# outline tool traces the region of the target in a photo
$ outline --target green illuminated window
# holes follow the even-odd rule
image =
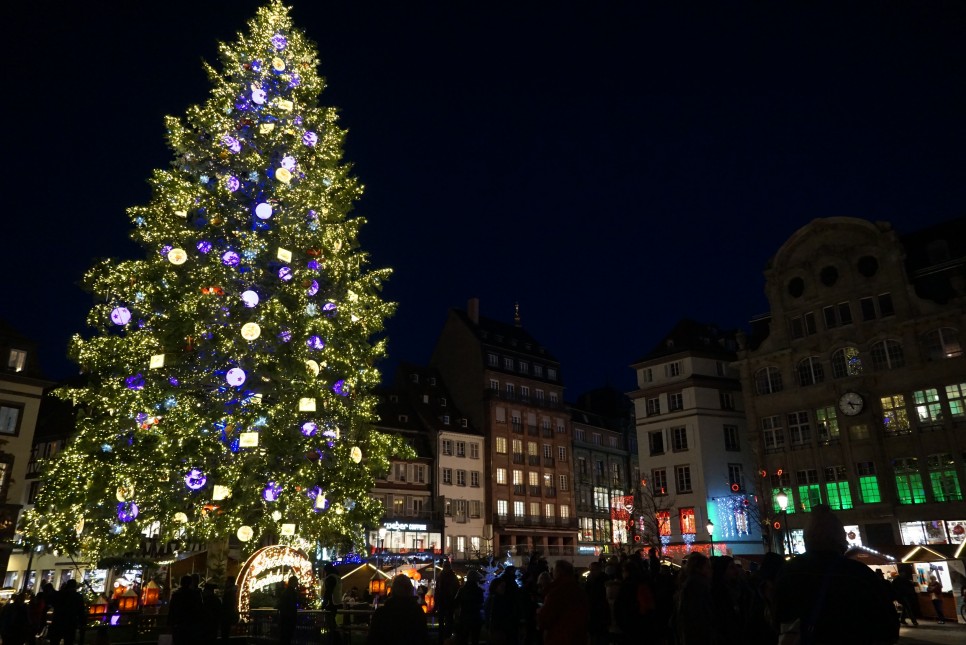
[[[962,495],[955,464],[951,454],[937,454],[928,456],[929,477],[933,495],[938,502],[952,501],[962,501]]]
[[[828,502],[830,507],[835,510],[844,510],[853,508],[850,490],[847,482],[830,482],[826,484],[826,491],[828,498]]]
[[[793,514],[795,511],[795,505],[793,497],[793,493],[790,487],[788,488],[781,487],[779,488],[773,488],[772,493],[772,498],[773,512],[777,514],[781,512],[781,508],[777,501],[777,496],[780,492],[784,491],[788,498],[788,502],[786,510],[788,514]]]
[[[900,504],[913,504],[924,503],[926,499],[922,478],[918,470],[918,460],[914,458],[900,458],[893,461],[897,491]]]
[[[880,503],[881,497],[877,478],[875,475],[859,477],[859,487],[861,499],[863,503]]]
[[[946,394],[949,404],[950,412],[951,416],[961,418],[966,416],[966,405],[963,404],[966,399],[966,382],[961,384],[947,385],[945,388]]]
[[[810,512],[814,506],[822,503],[822,499],[820,485],[816,484],[799,486],[799,497],[801,501],[802,508],[804,512]]]

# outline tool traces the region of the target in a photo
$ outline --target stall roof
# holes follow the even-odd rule
[[[899,564],[899,560],[891,555],[865,546],[856,545],[849,548],[845,554],[846,556],[859,561],[867,565],[894,565]]]
[[[959,544],[943,544],[917,545],[911,548],[902,558],[902,562],[925,562],[963,559],[966,555],[966,541]]]

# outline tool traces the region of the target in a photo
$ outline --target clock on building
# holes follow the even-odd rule
[[[850,416],[853,416],[861,413],[864,408],[864,401],[861,395],[855,392],[846,392],[839,398],[839,407],[843,414]]]

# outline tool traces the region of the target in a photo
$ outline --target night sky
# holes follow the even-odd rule
[[[642,356],[683,316],[733,329],[767,310],[762,272],[768,260],[791,234],[816,217],[849,216],[889,221],[902,233],[965,214],[966,197],[966,2],[837,3],[441,2],[376,3],[357,0],[293,0],[294,22],[316,42],[328,88],[319,101],[339,108],[348,134],[345,153],[367,190],[354,212],[370,220],[360,239],[374,265],[395,268],[383,294],[400,305],[388,328],[391,371],[397,361],[427,362],[450,307],[464,307],[468,297],[480,297],[482,315],[510,322],[517,301],[525,326],[561,363],[569,399],[602,383],[632,389],[630,363]],[[4,27],[4,230],[0,317],[40,344],[46,376],[60,380],[76,370],[65,358],[68,337],[84,330],[90,298],[76,285],[97,257],[139,257],[124,208],[147,202],[150,170],[170,164],[162,120],[206,99],[209,87],[200,61],[216,61],[216,42],[233,39],[261,3],[250,0],[35,2],[17,2]]]

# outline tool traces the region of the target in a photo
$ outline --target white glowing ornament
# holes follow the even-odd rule
[[[77,536],[81,535],[84,529],[85,521],[82,516],[75,524],[74,528]]]
[[[299,405],[298,410],[304,412],[316,412],[316,400],[313,398],[301,398],[299,401]]]
[[[281,71],[285,70],[285,64],[284,60],[279,57],[275,57],[272,61],[272,66],[275,71]]]
[[[279,246],[276,257],[281,261],[288,263],[292,261],[292,254],[290,250],[280,247]]]
[[[259,302],[259,296],[255,291],[251,290],[246,290],[241,294],[241,298],[243,303],[246,307],[251,308],[255,307]]]
[[[185,218],[186,218],[188,213],[184,210],[177,210],[173,212],[176,213],[174,214],[180,217]]]
[[[273,520],[277,522],[281,520],[282,516],[281,512],[277,510],[274,510],[271,516]]]
[[[270,203],[262,202],[257,205],[255,209],[255,214],[259,219],[266,220],[272,217],[273,213],[273,208]]]
[[[314,360],[310,359],[306,361],[306,366],[308,371],[313,377],[317,377],[320,372],[320,365]]]
[[[350,452],[350,457],[353,462],[357,464],[361,462],[363,455],[361,450],[358,446],[354,446]]]
[[[295,523],[285,523],[281,525],[281,529],[280,534],[283,536],[291,536],[295,534]]]
[[[253,536],[253,529],[247,525],[243,525],[237,530],[236,534],[239,540],[243,542],[248,542]]]
[[[243,325],[241,329],[241,334],[243,338],[249,341],[253,341],[259,337],[261,331],[259,325],[256,323],[250,322]]]
[[[292,173],[288,169],[279,167],[276,171],[275,174],[276,179],[281,182],[285,184],[289,184],[292,177]]]
[[[251,448],[259,446],[259,434],[256,432],[242,432],[239,436],[239,447],[244,448]]]
[[[259,129],[261,134],[268,134],[274,130],[275,124],[273,123],[262,123]]]
[[[153,355],[150,359],[149,365],[149,369],[157,369],[164,366],[165,354],[160,354],[158,355]]]
[[[226,375],[226,380],[229,385],[236,386],[242,385],[246,379],[245,371],[240,368],[231,368]]]
[[[120,502],[126,502],[132,500],[134,496],[134,484],[130,480],[126,480],[118,486],[116,493],[116,499]]]
[[[183,249],[179,248],[173,248],[168,252],[167,257],[170,262],[175,265],[180,265],[185,263],[187,259],[187,254]]]
[[[187,515],[183,512],[178,512],[173,516],[173,520],[178,523],[187,523],[188,519]]]
[[[229,487],[222,485],[215,485],[213,488],[212,499],[215,501],[224,500],[231,496],[231,490]]]

